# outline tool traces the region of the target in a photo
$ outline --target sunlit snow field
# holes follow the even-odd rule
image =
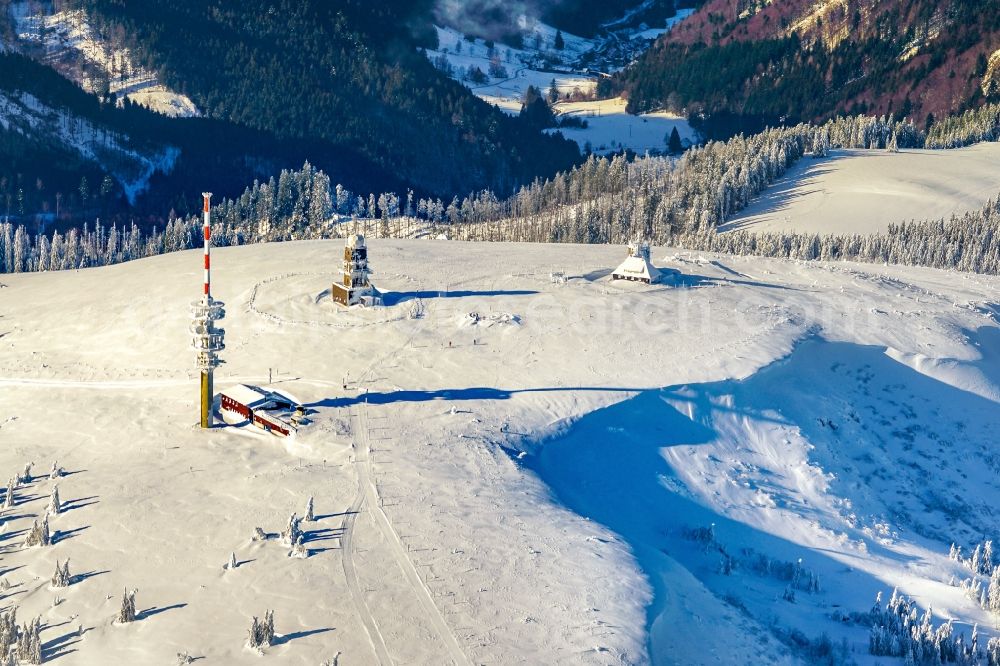
[[[215,294],[227,303],[227,346],[216,386],[272,383],[312,409],[313,423],[289,441],[244,428],[197,429],[197,383],[187,337],[187,304],[200,294],[200,252],[184,252],[101,269],[2,276],[0,301],[0,465],[11,477],[30,460],[37,474],[4,517],[0,564],[22,621],[41,614],[46,652],[61,664],[172,663],[179,651],[217,663],[243,663],[250,618],[273,608],[278,639],[265,656],[269,663],[411,663],[798,663],[808,659],[798,639],[844,641],[852,659],[867,664],[868,628],[846,619],[896,587],[967,634],[978,621],[984,643],[993,622],[957,585],[965,568],[947,557],[952,540],[967,548],[993,531],[1000,464],[992,451],[1000,418],[1000,279],[931,270],[735,258],[654,250],[669,284],[648,286],[608,282],[622,247],[372,240],[372,265],[389,308],[341,312],[328,299],[342,242],[306,242],[219,249],[213,261]],[[44,509],[53,483],[44,476],[55,459],[70,473],[58,485],[69,510],[51,519],[55,545],[22,550],[25,531]],[[255,526],[275,534],[314,495],[317,521],[304,524],[310,557],[296,560],[277,541],[252,542]],[[138,623],[112,625],[124,587],[137,588]],[[70,558],[81,579],[65,590],[48,587],[56,561]],[[799,571],[794,588],[782,572]],[[223,570],[233,552],[240,567]]]

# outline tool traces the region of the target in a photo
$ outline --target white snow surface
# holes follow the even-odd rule
[[[870,609],[876,592],[896,586],[966,632],[993,622],[949,580],[961,569],[947,557],[949,545],[994,536],[1000,466],[993,451],[1000,418],[1000,279],[924,269],[737,258],[654,250],[673,287],[611,283],[607,276],[622,257],[618,247],[370,240],[370,253],[387,308],[340,310],[328,298],[344,242],[302,242],[217,249],[212,293],[227,303],[225,364],[215,376],[218,390],[242,382],[276,388],[309,406],[312,422],[287,441],[244,427],[196,428],[198,387],[187,337],[187,304],[201,292],[201,252],[193,250],[106,268],[0,277],[0,467],[11,476],[31,460],[40,475],[56,460],[70,473],[58,482],[67,510],[51,519],[55,545],[23,551],[23,532],[43,510],[53,482],[36,477],[4,517],[0,562],[21,620],[41,614],[46,652],[61,664],[172,663],[180,651],[213,663],[244,663],[252,657],[243,647],[251,619],[273,608],[278,644],[266,649],[268,664],[316,664],[340,654],[340,664],[402,663],[733,664],[805,663],[804,655],[779,638],[793,631],[845,640],[858,664],[868,664],[867,629],[837,615]],[[820,575],[821,590],[782,600],[786,582],[743,567],[723,576],[718,554],[683,535],[707,527],[729,553],[760,553]],[[317,521],[303,524],[309,558],[291,558],[276,539],[251,541],[255,526],[275,535],[314,495]],[[47,584],[57,561],[69,557],[82,579],[55,594]],[[112,626],[124,586],[138,589],[136,624]],[[422,318],[407,316],[417,298],[425,305]],[[517,325],[469,326],[470,319]],[[240,566],[223,570],[233,551]]]
[[[578,102],[560,102],[553,107],[559,116],[574,116],[584,119],[588,126],[584,128],[565,127],[557,130],[583,147],[589,144],[595,154],[606,154],[626,149],[641,155],[664,153],[671,131],[676,128],[684,146],[688,146],[698,141],[697,134],[684,117],[664,111],[635,115],[626,113],[626,101],[616,98],[607,100]]]
[[[538,23],[537,30],[543,41],[542,50],[531,48],[517,49],[498,42],[491,51],[484,40],[467,41],[461,32],[450,28],[437,27],[439,46],[438,50],[427,50],[427,56],[433,60],[443,56],[455,70],[455,78],[464,83],[478,96],[515,115],[520,111],[522,100],[529,86],[533,86],[547,93],[554,79],[561,94],[568,94],[578,90],[583,93],[593,92],[597,77],[585,73],[572,71],[568,64],[592,48],[594,43],[587,39],[564,33],[565,50],[557,53],[551,45],[556,31]],[[491,77],[486,84],[475,84],[463,79],[462,75],[471,67],[477,67],[486,74],[490,74],[491,52],[507,72],[508,76],[503,78]],[[545,71],[532,67],[532,63],[543,54],[566,61],[561,71]]]
[[[44,61],[89,92],[97,92],[99,88],[98,80],[90,70],[100,71],[110,84],[110,92],[116,95],[120,102],[126,98],[160,113],[175,117],[188,117],[200,115],[198,109],[188,97],[169,89],[158,80],[156,74],[137,64],[130,50],[122,44],[116,44],[96,31],[83,10],[56,10],[52,2],[34,0],[10,2],[9,14],[13,22],[18,41],[21,46],[40,50]]]
[[[895,154],[878,150],[834,150],[825,158],[804,157],[770,188],[721,229],[726,230],[746,228],[758,231],[789,231],[823,234],[866,234],[885,231],[889,225],[914,220],[937,220],[981,208],[1000,194],[1000,143],[981,143],[967,148],[948,150],[903,150]]]
[[[565,49],[558,52],[551,46],[557,30],[542,23],[535,23],[530,33],[539,35],[541,48],[534,48],[534,38],[528,36],[525,49],[516,49],[503,44],[495,44],[491,52],[484,40],[467,41],[459,30],[437,27],[439,49],[426,52],[432,61],[444,58],[454,70],[453,75],[479,97],[510,114],[519,114],[527,88],[533,86],[548,96],[553,84],[561,95],[576,94],[590,95],[595,89],[599,74],[578,69],[576,62],[585,54],[597,48],[601,42],[564,33]],[[596,154],[606,154],[626,149],[642,154],[664,152],[670,131],[676,126],[685,145],[697,141],[696,133],[684,117],[662,111],[637,115],[627,115],[625,99],[558,102],[553,109],[558,115],[577,116],[587,121],[587,128],[568,127],[550,130],[560,132],[583,148],[588,144]],[[477,67],[490,78],[486,83],[477,84],[465,79],[463,74],[471,67]],[[499,60],[507,75],[503,77],[490,77],[491,53]],[[687,10],[670,20],[671,26],[691,13]],[[547,58],[552,64],[545,66],[540,62]],[[646,35],[644,39],[655,40],[655,35]],[[659,34],[666,30],[652,31]]]

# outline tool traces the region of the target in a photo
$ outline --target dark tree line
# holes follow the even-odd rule
[[[441,196],[484,186],[504,193],[521,184],[571,166],[580,156],[575,144],[557,136],[549,136],[476,98],[468,89],[436,70],[417,47],[432,45],[430,1],[276,0],[263,9],[256,3],[205,3],[200,0],[151,0],[140,4],[115,0],[74,0],[88,11],[101,30],[110,31],[122,26],[139,61],[162,78],[172,88],[189,96],[206,115],[270,134],[281,140],[316,141],[347,150],[402,182]]]
[[[504,200],[487,190],[449,201],[406,193],[359,194],[332,183],[327,175],[307,163],[300,171],[283,171],[279,178],[255,183],[236,198],[222,198],[215,210],[215,240],[224,245],[333,237],[357,230],[383,237],[424,233],[478,241],[625,243],[640,237],[658,244],[726,253],[798,259],[853,260],[927,266],[1000,274],[1000,204],[992,201],[981,210],[947,220],[901,223],[882,234],[858,235],[733,232],[719,233],[718,228],[807,154],[819,156],[834,148],[894,149],[921,146],[927,141],[924,132],[910,123],[860,116],[837,119],[819,126],[797,125],[693,148],[678,158],[592,157],[574,169],[524,187]],[[199,243],[200,218],[173,216],[162,231],[100,226],[50,236],[30,234],[22,225],[0,225],[0,270],[14,272],[96,266],[193,247]],[[980,116],[969,116],[969,130],[958,124],[948,132],[978,132]]]

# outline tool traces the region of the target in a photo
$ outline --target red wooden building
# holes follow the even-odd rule
[[[287,437],[296,432],[296,426],[290,422],[291,415],[297,406],[293,401],[280,394],[255,387],[241,384],[230,388],[220,393],[220,405],[223,412],[227,412],[241,416],[251,424],[275,435]]]

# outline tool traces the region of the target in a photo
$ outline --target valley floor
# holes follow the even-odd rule
[[[244,381],[285,391],[311,409],[313,422],[287,441],[244,428],[198,429],[187,308],[201,288],[200,250],[91,270],[0,277],[0,469],[12,476],[30,460],[37,476],[4,514],[0,548],[4,605],[16,605],[21,622],[40,614],[46,653],[59,664],[171,663],[180,652],[214,663],[243,663],[252,657],[243,646],[252,617],[274,609],[278,644],[267,650],[267,663],[384,663],[750,664],[810,662],[808,643],[826,633],[856,663],[870,663],[867,628],[847,619],[896,587],[967,633],[977,621],[987,636],[993,620],[951,582],[963,569],[947,557],[951,541],[965,545],[993,536],[1000,465],[992,449],[1000,419],[1000,279],[931,270],[722,257],[655,250],[653,262],[667,270],[669,285],[641,286],[607,281],[623,249],[598,246],[474,244],[438,241],[370,241],[370,255],[387,308],[344,312],[328,299],[343,243],[332,240],[226,248],[215,251],[214,291],[227,305],[227,346],[216,389]],[[54,460],[70,473],[58,482],[67,510],[51,519],[56,542],[48,548],[21,549],[25,531],[43,512],[53,483],[44,476]],[[308,559],[291,558],[277,540],[251,541],[255,526],[275,535],[314,495],[317,521],[305,524]],[[124,627],[112,624],[124,587],[137,588],[138,622]],[[66,590],[49,588],[56,561],[68,558],[79,579]],[[233,552],[240,566],[222,570]]]

